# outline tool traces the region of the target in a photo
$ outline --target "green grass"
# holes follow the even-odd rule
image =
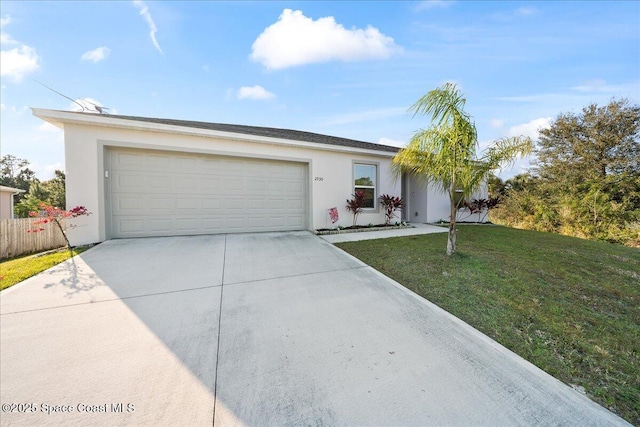
[[[338,246],[412,290],[460,318],[565,383],[583,387],[589,397],[636,425],[640,425],[640,249],[550,234],[493,226],[458,226],[458,253],[450,257],[445,254],[447,233],[343,243]]]
[[[16,258],[6,261],[0,262],[0,290],[3,290],[39,273],[70,258],[70,252],[65,248],[57,251],[25,256]],[[73,249],[73,256],[85,251],[89,247],[78,247]]]

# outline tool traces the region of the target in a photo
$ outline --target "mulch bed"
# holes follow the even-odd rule
[[[375,231],[388,230],[393,229],[414,228],[410,225],[393,225],[377,224],[369,226],[359,225],[351,226],[340,228],[326,228],[316,229],[315,232],[318,235],[325,235],[338,234],[358,232]]]

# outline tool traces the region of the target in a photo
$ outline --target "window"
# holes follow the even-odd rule
[[[377,183],[377,166],[369,164],[360,164],[356,163],[354,166],[354,194],[358,191],[363,191],[365,196],[365,202],[364,207],[372,209],[376,207]]]

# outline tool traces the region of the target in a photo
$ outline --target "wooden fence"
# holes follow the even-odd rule
[[[27,218],[23,219],[4,219],[0,220],[0,259],[4,259],[26,254],[62,247],[66,245],[64,237],[55,224],[33,225],[37,218]],[[34,229],[44,228],[44,231],[32,232],[27,232]]]

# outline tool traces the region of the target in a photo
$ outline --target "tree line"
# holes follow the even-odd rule
[[[65,195],[65,175],[63,171],[55,170],[53,179],[41,181],[35,176],[35,172],[29,168],[30,162],[25,159],[21,159],[9,154],[4,156],[0,160],[0,185],[25,190],[25,193],[21,193],[15,197],[14,213],[16,217],[25,218],[29,216],[29,212],[39,210],[40,203],[45,203],[49,205],[63,210],[66,208]]]
[[[613,100],[606,106],[591,104],[583,108],[580,113],[560,113],[547,129],[541,129],[535,152],[536,159],[530,171],[516,176],[504,182],[494,176],[489,181],[491,196],[500,196],[503,202],[489,215],[493,222],[509,226],[556,233],[583,238],[600,240],[640,247],[640,106],[631,104],[627,99]]]

